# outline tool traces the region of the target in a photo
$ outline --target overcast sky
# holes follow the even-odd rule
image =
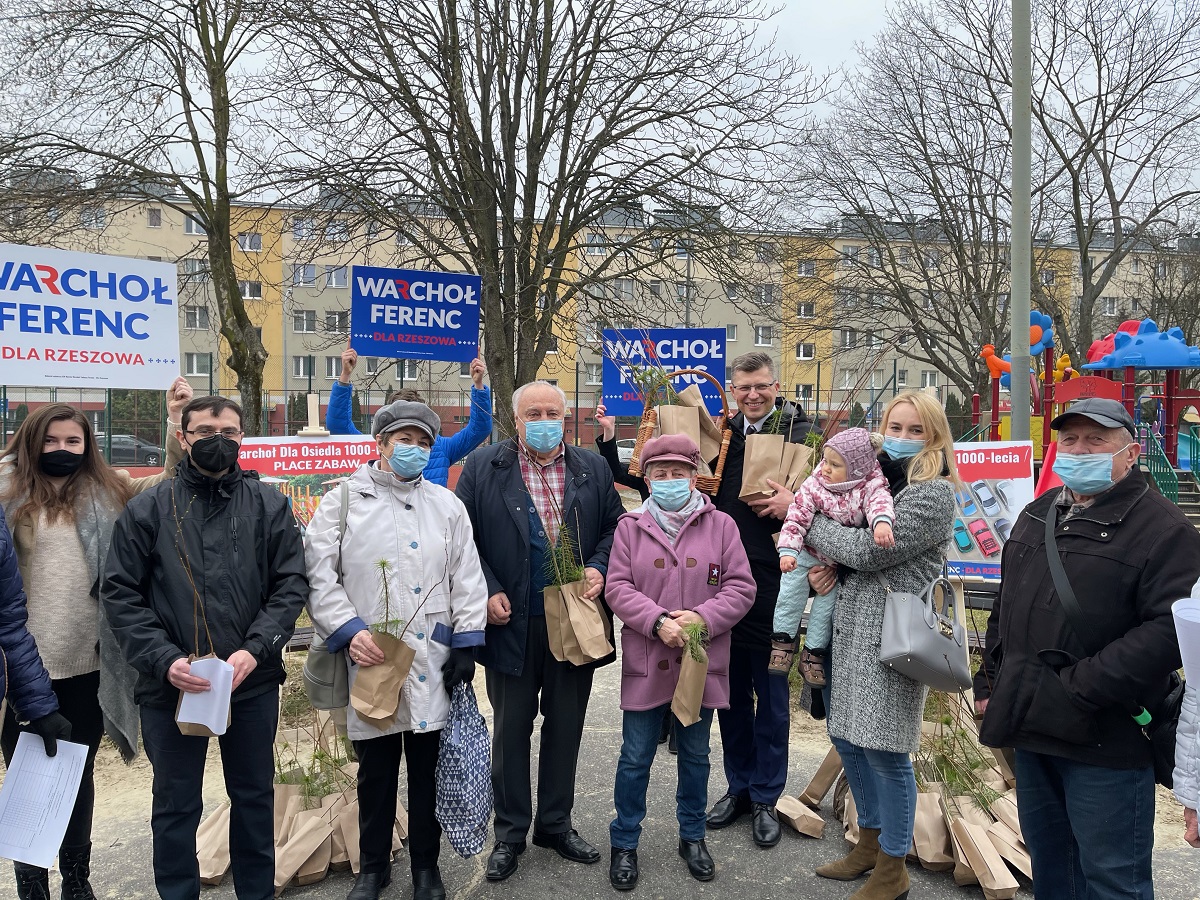
[[[884,23],[885,0],[777,0],[783,8],[772,22],[778,31],[780,45],[820,72],[845,64],[848,69],[853,68],[856,59],[855,44],[868,42]]]

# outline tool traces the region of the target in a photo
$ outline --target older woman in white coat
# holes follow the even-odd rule
[[[440,417],[422,402],[398,401],[378,411],[371,430],[378,443],[381,459],[363,466],[349,478],[344,533],[340,533],[342,490],[330,490],[323,498],[304,537],[311,589],[308,612],[331,653],[347,648],[351,685],[360,669],[385,661],[369,627],[385,619],[381,578],[388,579],[389,617],[409,623],[402,639],[416,651],[393,722],[382,730],[347,709],[347,730],[359,759],[357,791],[360,811],[360,872],[347,900],[375,900],[391,880],[391,841],[401,755],[407,758],[410,853],[415,900],[441,900],[446,896],[437,865],[441,831],[435,816],[435,774],[441,730],[448,716],[450,689],[474,677],[473,647],[484,643],[487,591],[466,510],[453,493],[420,476],[440,427]]]

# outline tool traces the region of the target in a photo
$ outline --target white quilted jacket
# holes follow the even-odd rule
[[[1200,809],[1200,686],[1188,682],[1185,690],[1177,733],[1176,766],[1173,775],[1173,789],[1177,800],[1184,806],[1191,809]]]

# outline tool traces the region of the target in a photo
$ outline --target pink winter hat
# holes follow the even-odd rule
[[[871,441],[870,433],[861,428],[851,428],[837,434],[827,440],[824,445],[837,452],[845,460],[850,480],[866,478],[877,463],[877,452]]]
[[[668,434],[652,439],[645,444],[640,455],[639,464],[642,471],[646,472],[649,465],[655,462],[680,462],[697,469],[699,468],[700,456],[698,447],[691,438],[683,434]]]

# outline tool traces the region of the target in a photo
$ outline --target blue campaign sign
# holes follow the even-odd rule
[[[474,275],[354,265],[351,272],[351,347],[363,356],[467,362],[478,356],[480,277]]]
[[[608,415],[641,415],[645,402],[631,376],[631,370],[646,368],[659,369],[670,372],[682,369],[697,369],[709,372],[721,385],[725,383],[726,361],[726,328],[663,328],[657,329],[603,330],[602,396]],[[717,388],[703,376],[690,375],[673,380],[672,385],[679,392],[691,384],[697,384],[709,412],[713,415],[721,414],[723,408],[722,397]]]

